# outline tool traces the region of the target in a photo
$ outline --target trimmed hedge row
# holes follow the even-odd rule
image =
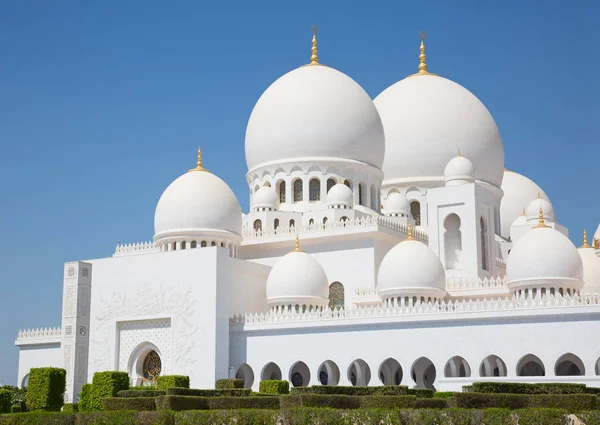
[[[131,397],[139,398],[140,397],[155,397],[159,396],[166,395],[166,391],[152,390],[122,390],[117,393],[117,396],[126,398]]]
[[[266,410],[202,410],[178,412],[140,412],[122,411],[118,412],[62,413],[35,412],[16,415],[0,415],[0,425],[38,425],[42,424],[63,425],[202,425],[225,424],[248,425],[274,425],[282,422],[288,425],[307,425],[317,424],[340,425],[354,424],[409,425],[437,424],[442,425],[511,425],[517,423],[521,425],[564,425],[566,421],[566,411],[561,409],[525,409],[514,411],[503,409],[471,410],[467,409],[449,409],[445,410],[415,409],[392,410],[388,409],[365,409],[339,410],[315,408],[299,408],[282,411]],[[578,416],[588,425],[600,425],[600,411],[583,412]]]
[[[215,388],[218,389],[240,389],[244,387],[244,380],[240,379],[218,379],[215,384]]]
[[[284,380],[262,380],[259,385],[259,392],[267,394],[289,394],[289,382]]]
[[[358,397],[345,395],[333,394],[326,395],[320,394],[293,394],[293,395],[280,396],[281,409],[285,409],[302,407],[306,407],[344,409],[355,409],[360,407],[360,401]]]
[[[362,396],[358,397],[359,401],[359,407],[366,409],[378,408],[393,409],[402,409],[418,407],[418,400],[416,396],[408,395],[373,395],[371,396]]]
[[[479,393],[493,393],[516,394],[582,394],[586,393],[586,384],[558,383],[540,383],[536,384],[520,383],[496,382],[476,382],[469,386],[469,391]]]
[[[190,388],[190,383],[189,376],[175,375],[167,375],[163,376],[158,376],[156,383],[156,390],[165,390],[169,388],[177,387],[182,388]]]
[[[60,411],[64,403],[64,395],[66,388],[66,369],[46,367],[48,368],[34,368],[30,369],[30,375],[27,390],[27,408],[31,411]]]
[[[99,411],[103,409],[102,399],[109,397],[117,397],[119,391],[125,390],[129,390],[129,377],[127,372],[110,371],[104,372],[96,372],[93,377],[92,384],[83,384],[81,394],[80,392],[79,411]]]
[[[376,387],[356,386],[330,386],[316,385],[309,387],[293,387],[290,392],[292,394],[328,394],[349,395],[358,396],[381,395],[408,395],[410,391],[407,386],[380,386]],[[432,390],[426,390],[433,392]]]
[[[565,409],[571,413],[576,413],[580,411],[596,409],[598,405],[598,397],[590,394],[536,394],[532,395],[518,394],[500,394],[478,393],[456,393],[454,399],[456,406],[462,408],[503,408],[510,409],[533,408],[561,408]]]
[[[456,407],[449,405],[448,400],[454,400],[451,398],[416,398],[416,408],[423,409],[444,409],[450,407]]]
[[[78,412],[78,403],[66,403],[63,405],[62,412],[68,413],[71,413]]]
[[[435,390],[431,389],[408,389],[408,394],[416,396],[418,398],[433,398],[435,393]]]
[[[184,395],[189,396],[212,397],[234,397],[249,396],[252,394],[252,390],[243,388],[231,389],[223,389],[211,390],[199,389],[177,388],[170,388],[166,390],[166,395]]]
[[[266,397],[203,397],[189,396],[167,395],[158,397],[155,400],[157,410],[170,410],[174,411],[193,410],[228,409],[280,409],[280,398],[276,396]]]
[[[124,410],[137,411],[152,411],[156,410],[156,405],[155,398],[145,397],[109,397],[103,399],[103,410],[106,411]]]

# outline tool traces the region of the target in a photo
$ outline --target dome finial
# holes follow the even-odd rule
[[[537,195],[537,199],[541,199],[541,192],[538,191]]]
[[[538,225],[533,228],[547,228],[550,227],[546,225],[544,221],[543,211],[542,207],[540,207],[539,212],[539,221]]]
[[[408,226],[407,238],[404,240],[414,240],[413,233],[413,227],[412,223],[409,223]]]
[[[202,167],[202,154],[200,146],[198,149],[197,156],[197,164],[195,168],[189,170],[188,172],[197,171],[202,171],[207,172],[208,170]]]
[[[526,210],[524,207],[522,211],[522,216],[526,216]]]
[[[318,27],[314,25],[311,27],[313,35],[312,40],[312,46],[311,50],[312,54],[310,60],[310,65],[318,65],[319,63],[316,33],[317,34],[318,31]]]
[[[426,60],[425,48],[424,41],[426,38],[426,34],[424,31],[420,31],[419,36],[421,40],[420,49],[419,61],[420,61],[418,68],[418,74],[428,74]]]
[[[299,236],[297,232],[296,234],[295,241],[295,248],[294,252],[302,252],[302,250],[300,248]]]
[[[584,229],[583,234],[583,244],[578,248],[591,248],[593,247],[588,244],[587,236],[587,232],[586,229]]]
[[[460,149],[458,149],[457,156],[457,157],[461,157],[461,153]]]

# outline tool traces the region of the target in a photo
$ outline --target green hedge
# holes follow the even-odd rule
[[[586,387],[585,389],[585,393],[588,394],[594,394],[600,396],[600,388],[594,387]]]
[[[22,407],[19,405],[14,405],[10,407],[10,413],[21,413],[22,411]]]
[[[409,391],[407,386],[379,386],[375,387],[357,386],[330,386],[317,385],[309,387],[293,387],[290,392],[292,394],[333,394],[358,396],[379,395],[408,395]]]
[[[131,386],[130,385],[129,390],[136,391],[153,391],[157,390],[156,386],[149,385],[151,386]]]
[[[433,396],[435,398],[449,398],[454,396],[455,392],[447,391],[449,392],[435,392]]]
[[[447,401],[449,398],[416,398],[416,407],[422,409],[422,408],[433,409],[442,409],[450,407]]]
[[[560,408],[565,409],[571,413],[576,413],[580,411],[596,409],[599,405],[598,399],[595,395],[587,394],[535,394],[531,395],[517,394],[500,394],[478,393],[456,393],[454,398],[457,407],[466,408],[506,408],[510,409],[531,408]]]
[[[518,383],[496,382],[476,382],[471,385],[470,391],[481,393],[534,394],[582,394],[586,392],[586,384],[559,383],[542,383],[538,384]]]
[[[435,392],[436,391],[432,389],[416,388],[414,389],[408,389],[408,394],[410,395],[414,395],[418,398],[433,398]]]
[[[12,395],[11,391],[7,390],[0,390],[0,413],[9,413],[11,412],[12,400]]]
[[[157,410],[181,411],[186,410],[232,409],[280,409],[280,398],[276,396],[266,397],[206,397],[186,396],[167,395],[155,398]]]
[[[99,411],[103,409],[102,399],[108,397],[117,397],[119,391],[125,390],[129,390],[129,377],[126,372],[112,371],[96,372],[93,377],[92,384],[83,384],[80,398],[79,407],[80,411]]]
[[[371,396],[359,396],[359,407],[366,409],[378,408],[397,409],[413,408],[417,407],[417,400],[416,396],[408,395],[373,395]]]
[[[538,408],[536,409],[524,409],[517,411],[519,425],[565,425],[567,422],[565,416],[569,413],[565,410],[561,409]]]
[[[76,420],[74,425],[174,425],[174,420],[173,413],[169,412],[165,412],[147,411],[143,412],[129,411],[104,411],[102,412],[90,412],[76,415]]]
[[[233,411],[227,410],[200,410],[177,412],[174,415],[176,425],[213,425],[217,424],[255,425],[272,425],[276,424],[277,418],[281,415],[276,411],[270,410],[250,409]]]
[[[189,396],[212,397],[234,397],[249,396],[252,394],[252,390],[243,388],[235,389],[229,389],[209,390],[199,389],[177,388],[170,388],[166,390],[166,395],[184,395]]]
[[[600,410],[595,410],[597,411],[591,411],[581,412],[577,414],[577,417],[583,421],[586,425],[600,425]]]
[[[103,410],[108,411],[122,410],[141,411],[151,411],[156,410],[156,406],[155,399],[150,397],[109,397],[103,399]]]
[[[166,375],[164,376],[160,376],[157,378],[156,389],[159,390],[165,390],[169,388],[177,387],[184,388],[190,388],[190,383],[189,376],[175,375]]]
[[[480,409],[485,408],[495,408],[518,409],[528,407],[529,400],[527,395],[513,394],[500,394],[478,393],[456,393],[454,398],[456,403],[456,406],[460,408],[476,408]]]
[[[262,380],[259,385],[259,392],[267,394],[289,394],[289,382],[284,380]]]
[[[540,394],[536,395],[532,395],[528,397],[528,407],[533,408],[557,408],[564,409],[570,413],[577,413],[581,411],[597,409],[599,405],[597,396],[590,394]]]
[[[360,401],[358,397],[343,395],[302,394],[296,394],[292,395],[280,396],[281,409],[285,409],[303,407],[317,407],[322,408],[324,407],[338,409],[355,409],[360,407]]]
[[[151,391],[145,390],[122,390],[117,393],[117,397],[155,397],[163,395],[166,395],[166,391],[152,390]]]
[[[69,413],[78,412],[78,403],[66,403],[63,405],[62,412]]]
[[[59,411],[64,403],[64,393],[66,389],[66,373],[65,369],[57,368],[31,368],[27,391],[27,408],[31,411]]]
[[[218,389],[232,389],[243,388],[244,386],[244,380],[240,379],[218,379],[215,384],[215,388]]]

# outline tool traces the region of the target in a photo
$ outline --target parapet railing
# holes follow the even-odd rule
[[[159,247],[152,242],[143,242],[139,243],[123,244],[118,244],[113,255],[114,256],[119,256],[136,254],[152,252],[158,252],[160,251]]]
[[[18,341],[36,339],[46,338],[59,337],[62,335],[62,329],[59,327],[53,327],[49,328],[39,328],[33,329],[19,330],[17,338]]]
[[[403,306],[370,306],[331,310],[327,308],[320,311],[308,311],[304,312],[288,311],[284,312],[252,313],[236,315],[230,318],[230,325],[274,324],[281,323],[325,321],[329,320],[346,319],[380,318],[391,317],[424,316],[447,314],[460,314],[476,312],[513,311],[531,309],[536,309],[570,307],[586,307],[600,305],[600,294],[568,296],[550,295],[534,298],[519,297],[509,298],[455,300],[436,302],[418,302],[413,305]]]
[[[447,279],[446,286],[447,291],[476,290],[481,289],[504,288],[507,286],[507,281],[506,277],[485,277],[483,278],[453,278]]]
[[[495,259],[496,265],[496,266],[501,268],[506,269],[506,261],[502,259],[498,258]]]

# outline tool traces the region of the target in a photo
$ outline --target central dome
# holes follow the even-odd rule
[[[359,84],[343,73],[324,65],[307,65],[294,70],[282,76],[265,91],[256,104],[250,117],[246,132],[245,147],[247,165],[249,170],[261,165],[288,161],[301,158],[339,158],[363,162],[382,169],[385,150],[384,132],[381,120],[372,100]]]
[[[383,122],[386,140],[385,158],[383,169],[385,182],[397,180],[411,182],[438,180],[443,182],[444,170],[449,160],[454,157],[459,149],[474,165],[476,179],[501,187],[504,163],[503,145],[496,123],[487,109],[477,97],[460,85],[450,80],[431,74],[426,74],[405,78],[383,91],[374,101]]]

